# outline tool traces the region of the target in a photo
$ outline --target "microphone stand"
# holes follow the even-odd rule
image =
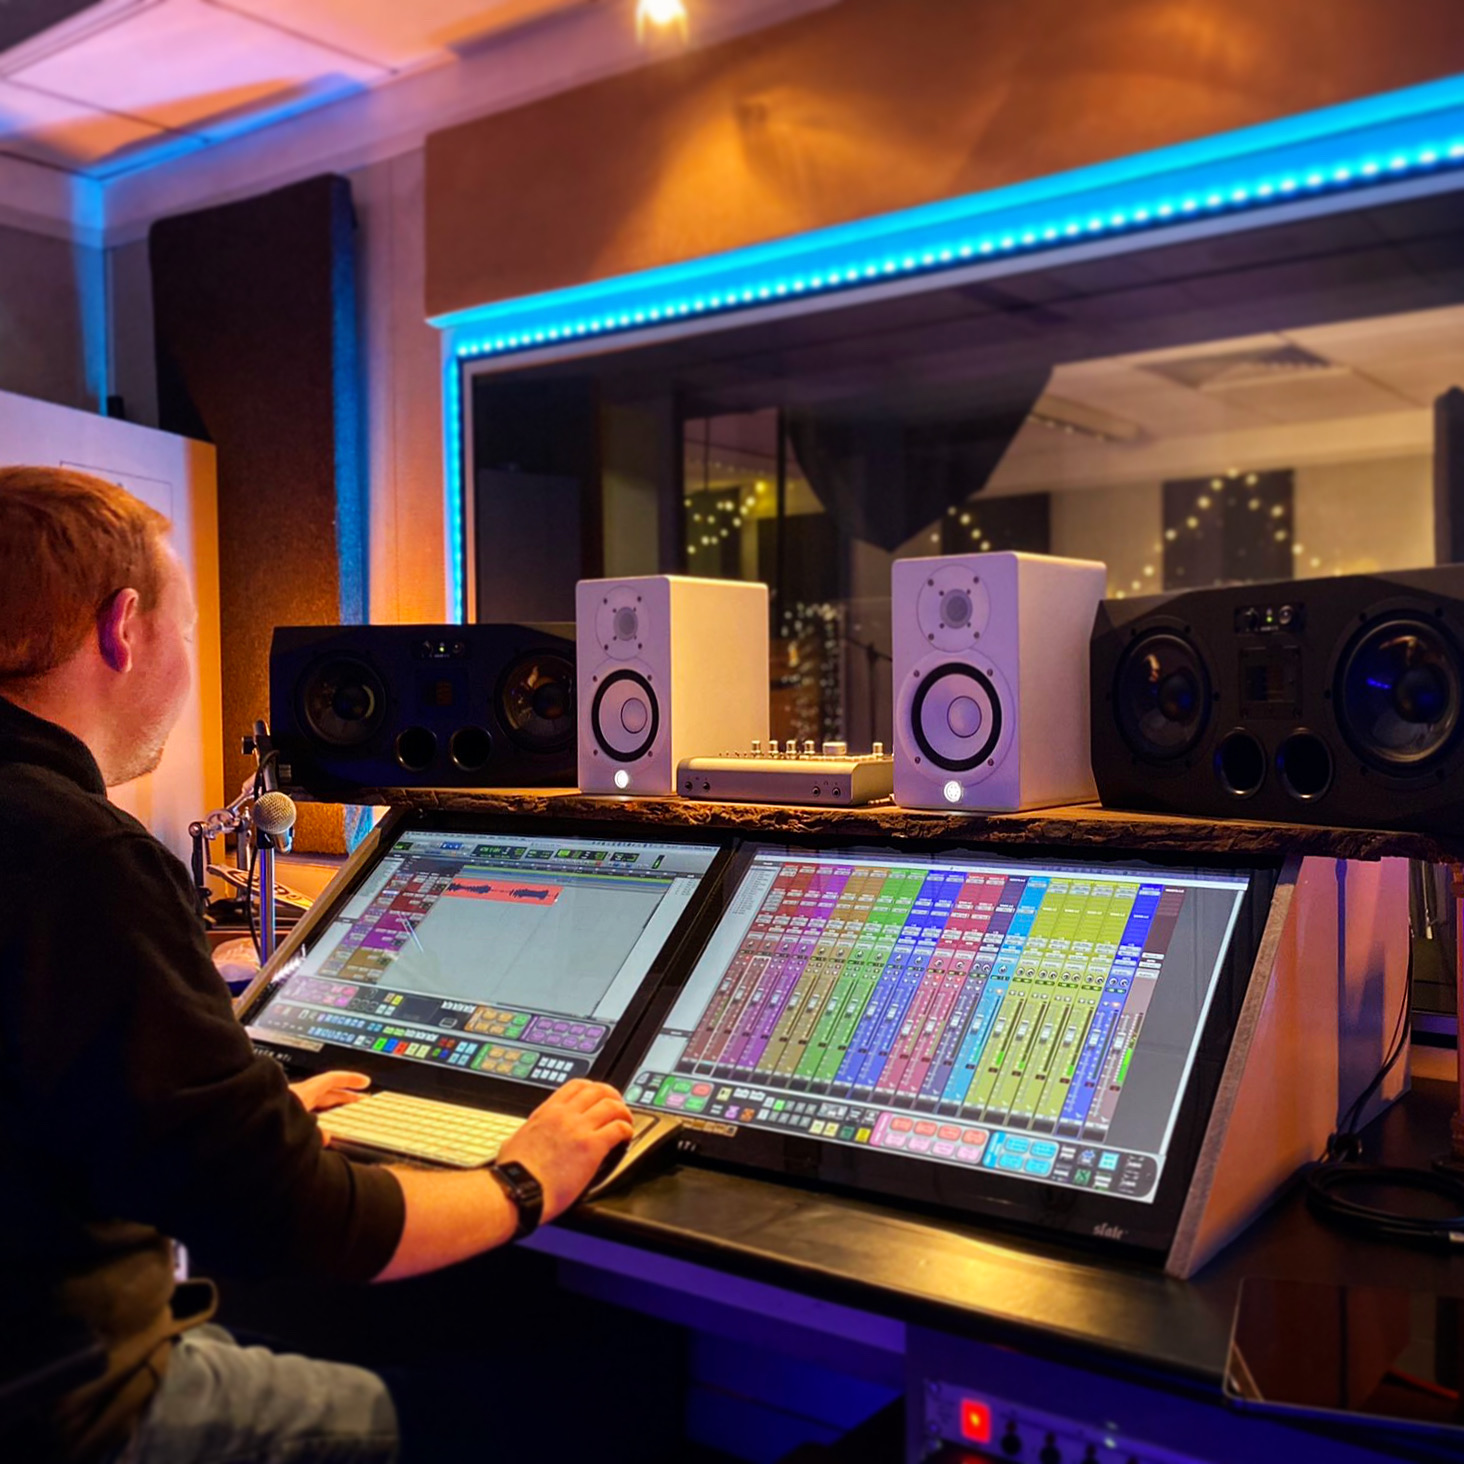
[[[243,752],[259,758],[255,776],[231,804],[189,824],[192,875],[206,921],[214,921],[209,908],[213,897],[207,881],[210,865],[211,841],[230,832],[237,836],[236,861],[240,870],[248,870],[243,889],[244,912],[262,966],[278,948],[276,857],[278,850],[289,851],[296,812],[294,802],[277,787],[276,765],[279,757],[263,720],[255,722],[253,735],[243,739]],[[258,877],[259,922],[255,932],[253,882]]]
[[[249,822],[249,806],[255,794],[247,788],[226,807],[209,813],[205,818],[190,823],[188,831],[192,843],[191,872],[201,902],[206,913],[213,899],[213,892],[206,881],[210,862],[210,847],[214,839],[232,833],[240,833]]]
[[[243,739],[243,752],[256,756],[258,762],[248,817],[253,857],[253,870],[258,882],[259,916],[258,952],[262,965],[266,965],[278,946],[275,867],[277,850],[288,851],[296,815],[294,802],[278,788],[277,773],[278,754],[263,720],[255,720],[253,734]]]
[[[893,665],[893,658],[871,641],[864,641],[845,633],[842,638],[846,645],[864,652],[866,661],[867,701],[870,744],[876,739],[878,694],[877,671],[879,662],[883,660]]]
[[[261,965],[267,963],[277,947],[277,928],[275,886],[275,865],[276,843],[274,835],[262,832],[251,819],[255,847],[255,860],[259,897],[260,948]]]

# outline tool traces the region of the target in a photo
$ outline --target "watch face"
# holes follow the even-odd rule
[[[542,1187],[530,1171],[521,1164],[514,1161],[498,1166],[513,1182],[516,1189],[538,1200],[542,1200]]]
[[[519,1221],[514,1238],[520,1238],[536,1229],[542,1216],[543,1190],[538,1180],[521,1163],[510,1162],[489,1166],[504,1183],[504,1188],[518,1210]]]

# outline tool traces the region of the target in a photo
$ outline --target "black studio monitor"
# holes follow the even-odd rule
[[[274,631],[270,656],[270,723],[289,784],[319,797],[346,799],[359,790],[417,787],[465,788],[573,786],[576,764],[574,639],[533,627],[501,624],[280,627]]]
[[[1092,758],[1099,797],[1110,808],[1188,815],[1443,832],[1457,831],[1464,816],[1464,564],[1417,570],[1203,590],[1141,599],[1105,601],[1098,614],[1091,654]]]

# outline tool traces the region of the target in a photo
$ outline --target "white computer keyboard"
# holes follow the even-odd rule
[[[453,1167],[476,1167],[489,1163],[525,1121],[523,1117],[425,1099],[393,1091],[377,1091],[357,1101],[318,1113],[319,1126],[331,1139],[377,1151]]]

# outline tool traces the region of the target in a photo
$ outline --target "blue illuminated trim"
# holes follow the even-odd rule
[[[452,333],[452,352],[460,361],[522,352],[860,289],[997,260],[1358,189],[1464,166],[1464,77],[1453,78],[1053,176],[605,280],[437,316],[431,323]]]
[[[447,618],[450,623],[463,623],[467,620],[466,599],[464,492],[463,460],[466,449],[466,429],[461,417],[461,366],[457,356],[449,350],[446,357],[443,395],[445,458],[445,528],[447,543],[446,585],[447,593]]]
[[[589,342],[691,321],[706,321],[781,304],[857,295],[858,291],[1085,243],[1160,232],[1172,226],[1263,212],[1269,208],[1464,169],[1464,76],[1457,76],[1073,171],[613,278],[441,315],[430,322],[448,333],[445,395],[450,602],[463,614],[461,365],[467,362]]]

